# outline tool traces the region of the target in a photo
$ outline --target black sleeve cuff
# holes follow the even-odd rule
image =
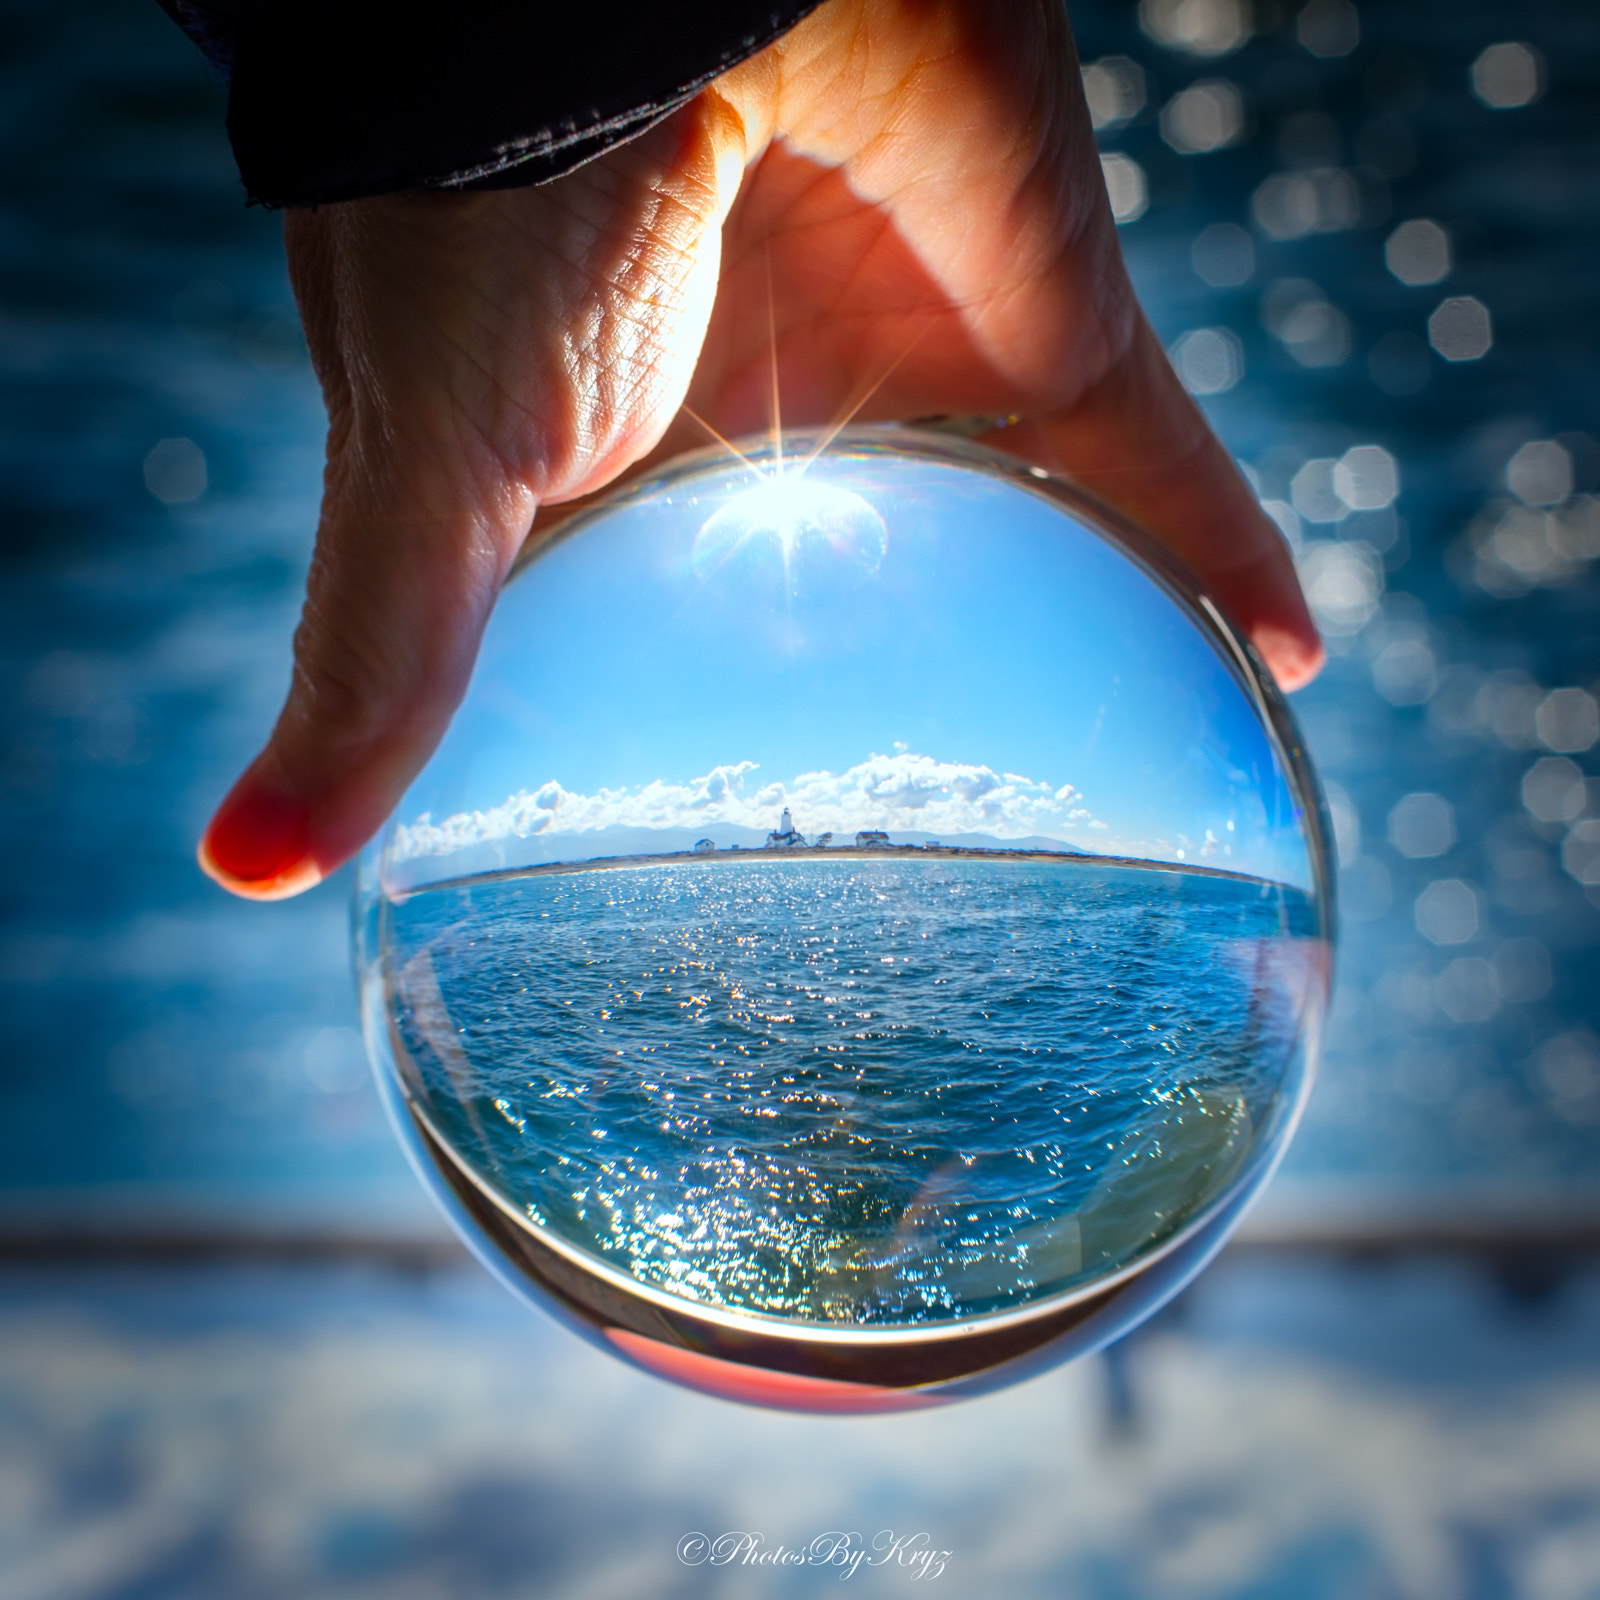
[[[160,0],[230,82],[228,130],[250,199],[274,207],[307,206],[417,188],[499,188],[548,182],[653,124],[721,73],[768,45],[820,2],[816,0],[466,0],[407,6],[368,0]]]

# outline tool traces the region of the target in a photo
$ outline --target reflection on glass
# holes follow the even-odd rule
[[[509,1279],[636,1362],[722,1394],[814,1409],[872,1409],[967,1393],[1104,1342],[1173,1293],[1215,1247],[1280,1153],[1302,1099],[1326,986],[1329,927],[1321,820],[1287,715],[1218,619],[1149,553],[1057,486],[987,451],[919,434],[859,429],[822,448],[804,437],[693,458],[571,520],[508,585],[456,724],[365,860],[356,916],[369,1039],[402,1136],[468,1239]]]

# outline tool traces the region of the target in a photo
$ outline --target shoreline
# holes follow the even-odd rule
[[[1254,875],[1200,864],[1099,855],[1066,850],[1012,849],[977,846],[890,844],[860,846],[719,848],[708,852],[691,850],[588,858],[583,860],[500,868],[443,878],[398,891],[389,898],[404,899],[423,892],[510,881],[532,877],[682,864],[767,862],[779,860],[823,861],[844,858],[855,860],[967,859],[988,861],[1051,862],[1198,876],[1304,893],[1292,885]]]

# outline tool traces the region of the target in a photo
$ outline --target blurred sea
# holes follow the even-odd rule
[[[0,650],[6,684],[0,777],[7,856],[0,972],[9,1037],[0,1092],[0,1214],[28,1226],[66,1216],[145,1223],[381,1226],[426,1217],[369,1092],[350,998],[343,882],[265,919],[248,920],[195,876],[192,842],[231,767],[276,713],[319,490],[321,415],[284,275],[278,219],[244,208],[221,128],[222,96],[187,43],[154,7],[106,2],[72,9],[22,3],[0,10],[0,116],[9,157],[0,173],[0,465],[5,508]]]
[[[1126,252],[1145,303],[1183,372],[1295,544],[1333,661],[1296,705],[1329,786],[1342,857],[1344,941],[1326,1062],[1307,1122],[1257,1225],[1332,1231],[1375,1216],[1600,1218],[1600,992],[1590,979],[1600,914],[1600,786],[1595,773],[1600,462],[1594,264],[1600,244],[1600,33],[1584,3],[1433,7],[1320,0],[1306,11],[1256,14],[1253,39],[1233,0],[1073,8]],[[284,279],[277,218],[244,208],[222,134],[222,92],[155,8],[117,0],[62,7],[8,0],[0,15],[0,410],[5,584],[0,592],[0,819],[9,852],[0,905],[0,973],[9,1041],[0,1075],[0,1222],[412,1231],[432,1227],[366,1086],[345,959],[345,880],[270,910],[230,903],[191,866],[201,822],[274,715],[316,513],[322,416]],[[1529,48],[1476,69],[1485,46],[1514,37]]]

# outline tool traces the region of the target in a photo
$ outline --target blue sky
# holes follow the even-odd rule
[[[1202,632],[1140,569],[1038,492],[945,463],[845,453],[775,483],[729,461],[652,498],[635,498],[534,561],[502,596],[468,697],[440,751],[399,808],[402,853],[435,855],[495,837],[543,840],[533,860],[595,855],[594,833],[608,826],[679,831],[773,825],[786,802],[803,832],[877,826],[912,837],[980,831],[1001,839],[1040,835],[1101,852],[1212,863],[1304,885],[1310,873],[1291,798],[1251,703]]]

